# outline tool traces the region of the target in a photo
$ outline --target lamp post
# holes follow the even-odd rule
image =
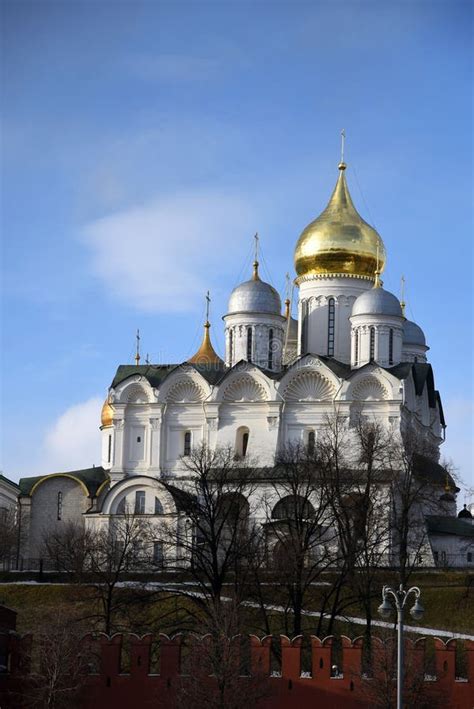
[[[420,620],[424,613],[424,609],[420,601],[420,597],[421,593],[419,588],[415,586],[405,590],[401,584],[399,589],[395,590],[388,586],[384,586],[382,592],[382,603],[377,610],[383,618],[388,619],[395,608],[389,599],[393,600],[397,614],[398,631],[397,636],[397,709],[403,709],[403,689],[404,679],[403,656],[403,623],[404,609],[409,595],[413,593],[415,597],[415,602],[413,606],[410,610],[410,613],[415,620]]]

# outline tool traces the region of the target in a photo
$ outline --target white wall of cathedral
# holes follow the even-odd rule
[[[259,314],[252,315],[245,313],[225,316],[225,361],[227,366],[232,366],[241,360],[250,361],[263,368],[277,371],[281,370],[284,339],[284,332],[285,318],[279,315]]]
[[[359,295],[372,287],[373,281],[354,278],[340,277],[307,278],[301,282],[299,288],[298,320],[299,324],[299,353],[304,354],[309,352],[326,356],[332,356],[341,362],[350,363],[351,359],[351,327],[349,319],[351,315],[353,303]],[[334,299],[334,345],[333,349],[330,340],[330,305]]]
[[[358,315],[351,317],[351,367],[361,367],[372,360],[384,367],[390,367],[402,362],[402,346],[403,338],[402,319],[398,317],[392,317],[384,316],[383,321],[378,315]]]

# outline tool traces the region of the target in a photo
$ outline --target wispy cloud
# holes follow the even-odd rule
[[[91,251],[93,273],[103,282],[108,294],[128,304],[149,312],[184,312],[194,309],[194,303],[201,302],[203,292],[221,281],[222,275],[233,271],[236,256],[241,256],[242,244],[255,229],[257,222],[252,205],[241,195],[209,190],[182,193],[153,200],[149,203],[116,213],[92,222],[84,228],[81,236]]]
[[[99,428],[101,407],[103,403],[103,399],[99,397],[94,397],[82,402],[71,406],[53,422],[47,431],[42,448],[41,461],[38,472],[47,473],[85,468],[100,464],[100,435]]]

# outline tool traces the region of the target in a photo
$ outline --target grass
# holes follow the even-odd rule
[[[52,615],[62,612],[75,619],[86,629],[99,628],[92,617],[100,611],[100,604],[90,587],[65,584],[37,585],[17,583],[13,584],[3,583],[0,587],[0,602],[16,610],[18,631],[23,633],[35,630]],[[450,572],[419,572],[410,579],[410,584],[420,586],[425,613],[422,621],[417,623],[410,618],[409,624],[449,631],[474,634],[474,573]],[[138,633],[162,631],[168,634],[182,630],[198,630],[200,611],[198,605],[190,599],[171,592],[151,592],[140,589],[121,588],[118,592],[119,607],[116,618],[116,630],[133,631]],[[372,601],[373,618],[378,619],[377,608],[380,602],[380,591],[385,582],[396,586],[396,579],[388,573],[379,572],[374,587],[374,597]],[[257,609],[248,608],[245,612],[245,624],[249,632],[264,634],[264,629]],[[324,587],[314,587],[304,604],[306,609],[320,611]],[[364,617],[363,609],[348,596],[351,591],[348,587],[345,591],[347,603],[344,614],[349,616]],[[352,636],[363,634],[363,626],[340,622],[336,624],[337,631]],[[266,590],[268,602],[278,604],[284,602],[283,589],[269,586]],[[270,617],[271,629],[276,635],[284,631],[282,613],[273,613]],[[314,634],[318,619],[305,617],[304,622],[305,630]],[[327,575],[324,580],[331,581],[331,575]]]

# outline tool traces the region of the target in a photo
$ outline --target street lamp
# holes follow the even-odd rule
[[[420,597],[421,593],[419,588],[415,586],[405,591],[402,584],[399,589],[395,590],[388,586],[384,586],[382,592],[382,603],[377,610],[383,618],[388,619],[394,609],[390,599],[394,601],[395,608],[397,612],[397,620],[398,626],[397,641],[397,709],[403,709],[403,686],[404,682],[403,669],[403,621],[404,609],[409,595],[413,593],[415,596],[415,602],[413,606],[410,610],[410,613],[415,620],[420,620],[424,613],[424,609],[420,601]]]

